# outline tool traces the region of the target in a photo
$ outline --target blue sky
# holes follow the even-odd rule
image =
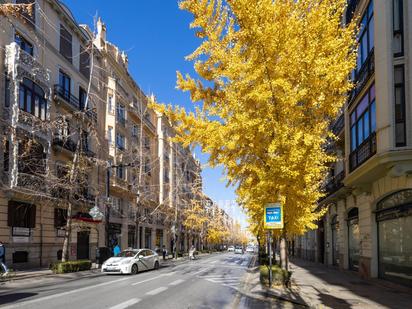
[[[129,58],[129,70],[136,81],[145,93],[152,93],[156,96],[158,101],[183,106],[188,110],[193,110],[194,105],[190,100],[189,94],[176,89],[176,70],[194,76],[193,63],[185,61],[185,57],[195,50],[200,41],[194,35],[194,31],[188,28],[193,16],[187,12],[179,10],[177,0],[158,0],[142,1],[130,0],[126,1],[92,0],[83,1],[75,0],[64,0],[63,2],[70,8],[78,23],[88,24],[93,31],[93,18],[96,14],[101,17],[107,28],[107,39],[126,52]],[[241,221],[242,225],[246,226],[245,217],[238,207],[233,207],[236,198],[233,187],[226,188],[221,168],[212,168],[203,167],[204,192],[226,209],[231,216]],[[207,160],[207,155],[197,152],[196,154],[204,165]]]

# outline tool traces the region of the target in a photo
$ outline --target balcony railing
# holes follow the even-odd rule
[[[126,124],[126,119],[123,117],[117,117],[117,121],[120,125],[125,126]]]
[[[344,113],[343,113],[335,120],[336,121],[332,124],[331,129],[333,133],[333,134],[337,136],[344,128]]]
[[[68,90],[63,88],[61,85],[55,84],[54,87],[54,92],[55,96],[57,96],[62,99],[77,110],[79,110],[79,106],[80,106],[78,98],[72,95]]]
[[[354,170],[366,161],[375,154],[377,149],[376,140],[376,133],[372,133],[369,137],[360,144],[355,150],[350,153],[350,160],[349,164],[351,173]]]
[[[374,72],[375,67],[374,54],[374,50],[372,50],[360,69],[356,74],[354,79],[355,87],[349,94],[348,102],[351,103],[361,91],[366,84],[370,77]]]
[[[71,94],[68,90],[63,88],[61,85],[55,83],[54,88],[54,94],[61,99],[62,99],[77,111],[82,111],[85,109],[84,108],[78,98]],[[85,111],[86,116],[87,115],[91,120],[97,121],[97,113],[91,109],[90,108]]]
[[[328,195],[332,194],[338,190],[342,187],[343,187],[343,180],[345,177],[345,170],[342,171],[336,175],[330,178],[325,187],[325,190]]]
[[[52,142],[53,145],[58,146],[67,150],[71,152],[75,152],[76,150],[77,145],[76,144],[71,138],[67,137],[55,137]]]

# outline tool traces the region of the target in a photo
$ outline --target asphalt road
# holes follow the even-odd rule
[[[103,308],[117,309],[130,308],[221,308],[267,308],[265,303],[261,303],[257,300],[247,299],[239,293],[242,280],[252,257],[250,254],[238,255],[231,253],[225,253],[202,257],[195,261],[187,261],[183,263],[162,268],[156,271],[143,272],[133,276],[129,275],[104,275],[100,274],[79,279],[70,280],[57,278],[36,280],[25,284],[14,283],[0,288],[0,308],[23,308],[38,309],[58,308],[62,309]]]

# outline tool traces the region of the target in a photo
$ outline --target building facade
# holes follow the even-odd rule
[[[55,0],[17,0],[8,2],[22,5],[23,10],[15,15],[0,16],[0,90],[2,94],[0,101],[1,135],[2,139],[0,157],[2,161],[0,199],[0,239],[6,246],[6,264],[15,269],[43,267],[62,258],[62,248],[66,233],[66,223],[70,218],[72,227],[69,239],[69,259],[96,259],[96,249],[100,247],[113,248],[117,243],[123,249],[128,247],[157,249],[164,246],[171,252],[175,239],[172,229],[175,225],[181,250],[186,250],[195,235],[188,235],[181,225],[180,215],[188,201],[193,197],[192,188],[201,181],[200,165],[188,149],[170,141],[168,137],[174,135],[172,127],[147,106],[150,100],[139,87],[129,73],[127,55],[106,39],[106,26],[99,18],[96,35],[87,26],[78,24],[69,9],[62,2]]]
[[[405,0],[350,0],[344,20],[349,23],[358,14],[360,24],[359,45],[357,66],[352,75],[356,85],[349,95],[344,111],[334,123],[332,129],[339,138],[334,147],[339,159],[331,169],[330,176],[325,186],[326,195],[319,203],[320,207],[327,207],[328,211],[316,230],[294,240],[294,251],[297,255],[319,262],[354,271],[365,277],[376,277],[412,286],[412,112],[412,66],[411,62],[412,56],[412,2]]]

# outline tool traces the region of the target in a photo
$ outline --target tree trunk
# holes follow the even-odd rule
[[[287,248],[287,244],[285,232],[284,234],[283,232],[280,238],[280,258],[281,268],[287,270],[288,270],[288,261]]]
[[[72,214],[72,204],[70,201],[68,206],[67,213],[67,220],[66,225],[65,234],[62,252],[62,262],[65,262],[69,260],[69,249],[71,234],[71,224],[72,218],[71,220]]]

